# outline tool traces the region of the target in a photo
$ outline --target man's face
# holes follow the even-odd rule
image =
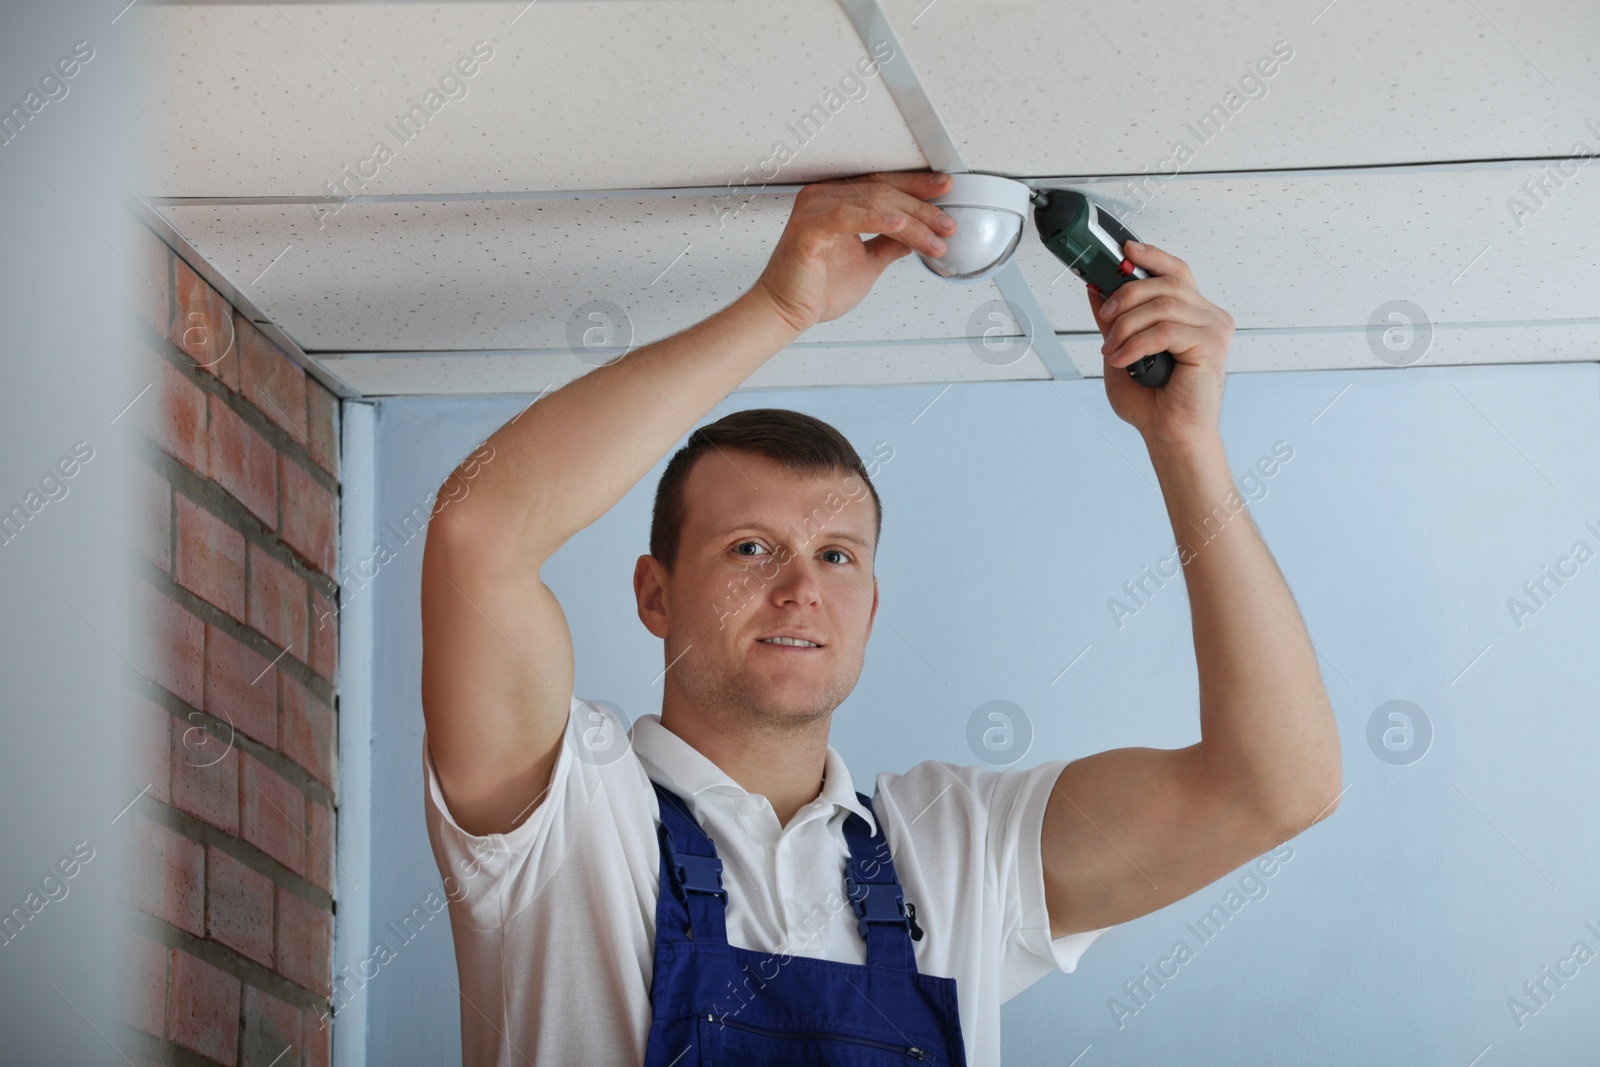
[[[876,509],[866,484],[855,474],[801,475],[760,454],[725,448],[700,455],[685,481],[686,514],[671,578],[652,556],[639,558],[634,581],[641,621],[665,642],[668,696],[679,695],[687,706],[716,717],[753,715],[779,727],[825,718],[845,699],[858,680],[878,600],[872,560]],[[789,647],[761,641],[779,635],[802,635],[822,647]]]

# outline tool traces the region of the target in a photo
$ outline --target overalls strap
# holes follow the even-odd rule
[[[843,825],[850,855],[844,872],[845,894],[856,917],[858,931],[867,945],[867,964],[917,972],[911,936],[913,927],[895,871],[890,849],[880,826],[875,835],[860,816],[851,812]],[[704,943],[726,943],[726,893],[722,880],[722,863],[713,844],[681,798],[653,782],[662,815],[658,833],[671,893],[686,912],[688,939]],[[871,799],[858,791],[859,802],[872,811]]]
[[[867,948],[865,965],[784,952],[772,953],[727,944],[725,914],[728,901],[714,844],[697,823],[689,802],[658,784],[661,856],[651,992],[652,1019],[643,1067],[725,1067],[748,1064],[785,1067],[850,1064],[854,1067],[907,1067],[912,1064],[966,1067],[955,978],[918,973],[910,940],[920,934],[913,911],[904,904],[883,832],[869,833],[865,817],[850,813],[843,824],[850,854],[844,870],[846,890]],[[849,922],[847,912],[834,911],[835,922]],[[861,803],[871,811],[870,799],[858,793]]]
[[[847,897],[857,917],[857,927],[867,944],[867,964],[873,966],[884,966],[916,972],[911,930],[912,926],[893,864],[891,853],[880,822],[875,833],[870,833],[867,822],[852,812],[846,819],[844,830],[850,853],[845,875]],[[868,810],[874,810],[870,798],[858,791],[857,797]]]
[[[671,886],[661,885],[662,893],[671,892],[687,913],[689,939],[704,943],[726,943],[725,913],[727,894],[722,882],[722,863],[711,840],[700,826],[680,797],[652,782],[658,797],[661,819],[658,829],[661,853]],[[665,933],[658,928],[657,937]]]

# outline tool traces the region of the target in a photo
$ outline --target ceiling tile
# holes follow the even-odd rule
[[[590,325],[581,312],[590,301],[605,300],[622,308],[637,344],[670,335],[702,320],[750,289],[766,265],[792,209],[793,196],[772,193],[754,196],[737,215],[720,215],[711,197],[586,197],[342,205],[338,213],[319,220],[312,205],[163,206],[164,218],[306,351],[401,351],[487,349],[569,349],[569,327]],[[909,255],[889,266],[866,298],[846,315],[806,331],[806,341],[855,342],[979,336],[995,310],[1011,333],[1020,333],[993,284],[955,285],[944,282]]]
[[[1102,175],[1569,156],[1575,139],[1597,142],[1584,125],[1600,96],[1600,9],[1590,0],[1450,4],[1239,0],[1140,0],[1092,7],[1055,0],[947,1],[879,0],[970,169],[1013,175]]]
[[[310,196],[432,192],[455,193],[799,183],[860,173],[862,159],[881,169],[920,169],[926,166],[864,45],[833,0],[752,3],[735,0],[580,0],[512,3],[144,5],[137,9],[148,90],[142,95],[142,138],[156,147],[141,193],[164,196]]]
[[[1568,178],[1536,200],[1526,192],[1527,183],[1543,180],[1544,168],[1514,165],[1398,171],[1355,171],[1247,178],[1185,175],[1143,194],[1132,193],[1127,182],[1036,182],[1081,190],[1121,219],[1134,234],[1188,262],[1203,296],[1229,311],[1239,328],[1364,326],[1380,304],[1400,298],[1416,303],[1435,324],[1583,319],[1599,315],[1594,244],[1571,236],[1600,232],[1600,176],[1587,175],[1598,163],[1568,166]],[[1057,330],[1079,331],[1095,329],[1082,284],[1043,246],[1030,222],[1030,238],[1019,247],[1019,262]]]

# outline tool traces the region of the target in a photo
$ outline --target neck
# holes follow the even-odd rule
[[[831,715],[779,728],[746,713],[730,714],[704,713],[698,709],[689,710],[668,700],[663,705],[660,723],[702,754],[749,793],[764,796],[772,807],[781,826],[786,826],[800,808],[816,799],[821,792],[826,762],[828,728]]]

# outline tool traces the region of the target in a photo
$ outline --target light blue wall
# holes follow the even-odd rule
[[[1005,1005],[1007,1063],[1065,1065],[1091,1044],[1080,1064],[1240,1063],[1466,1065],[1491,1045],[1481,1065],[1600,1061],[1600,957],[1588,963],[1518,1029],[1507,1000],[1583,941],[1599,953],[1600,865],[1600,697],[1600,558],[1589,562],[1519,628],[1506,603],[1580,541],[1600,551],[1600,364],[1238,374],[1229,379],[1222,426],[1232,471],[1305,616],[1340,726],[1347,791],[1336,815],[1293,840],[1293,854],[1207,945],[1185,929],[1238,885],[1243,869],[1183,901],[1103,935],[1073,975],[1052,975]],[[955,384],[926,411],[939,386],[737,393],[709,416],[758,405],[798,408],[835,424],[866,457],[883,441],[894,453],[874,479],[886,507],[878,562],[881,608],[858,687],[835,714],[833,739],[859,783],[928,758],[975,763],[965,737],[969,714],[992,698],[1020,704],[1036,731],[1020,767],[1126,745],[1180,747],[1198,739],[1197,682],[1186,592],[1172,582],[1118,628],[1107,602],[1172,550],[1174,538],[1140,437],[1109,410],[1101,381]],[[424,830],[419,758],[419,539],[382,570],[371,588],[375,624],[371,926],[404,914],[440,883]],[[630,572],[646,546],[650,501],[663,461],[624,500],[555,556],[543,575],[562,602],[576,642],[578,695],[612,701],[631,717],[660,710],[661,645],[637,622]],[[456,975],[444,916],[367,985],[368,1063],[458,1063]],[[408,513],[476,445],[527,399],[384,402],[376,419],[376,518]],[[1367,742],[1368,717],[1394,698],[1417,703],[1433,725],[1432,749],[1408,767],[1381,762]],[[1195,956],[1119,1029],[1109,1004],[1182,938]],[[1244,475],[1278,445],[1293,457],[1248,489]]]

